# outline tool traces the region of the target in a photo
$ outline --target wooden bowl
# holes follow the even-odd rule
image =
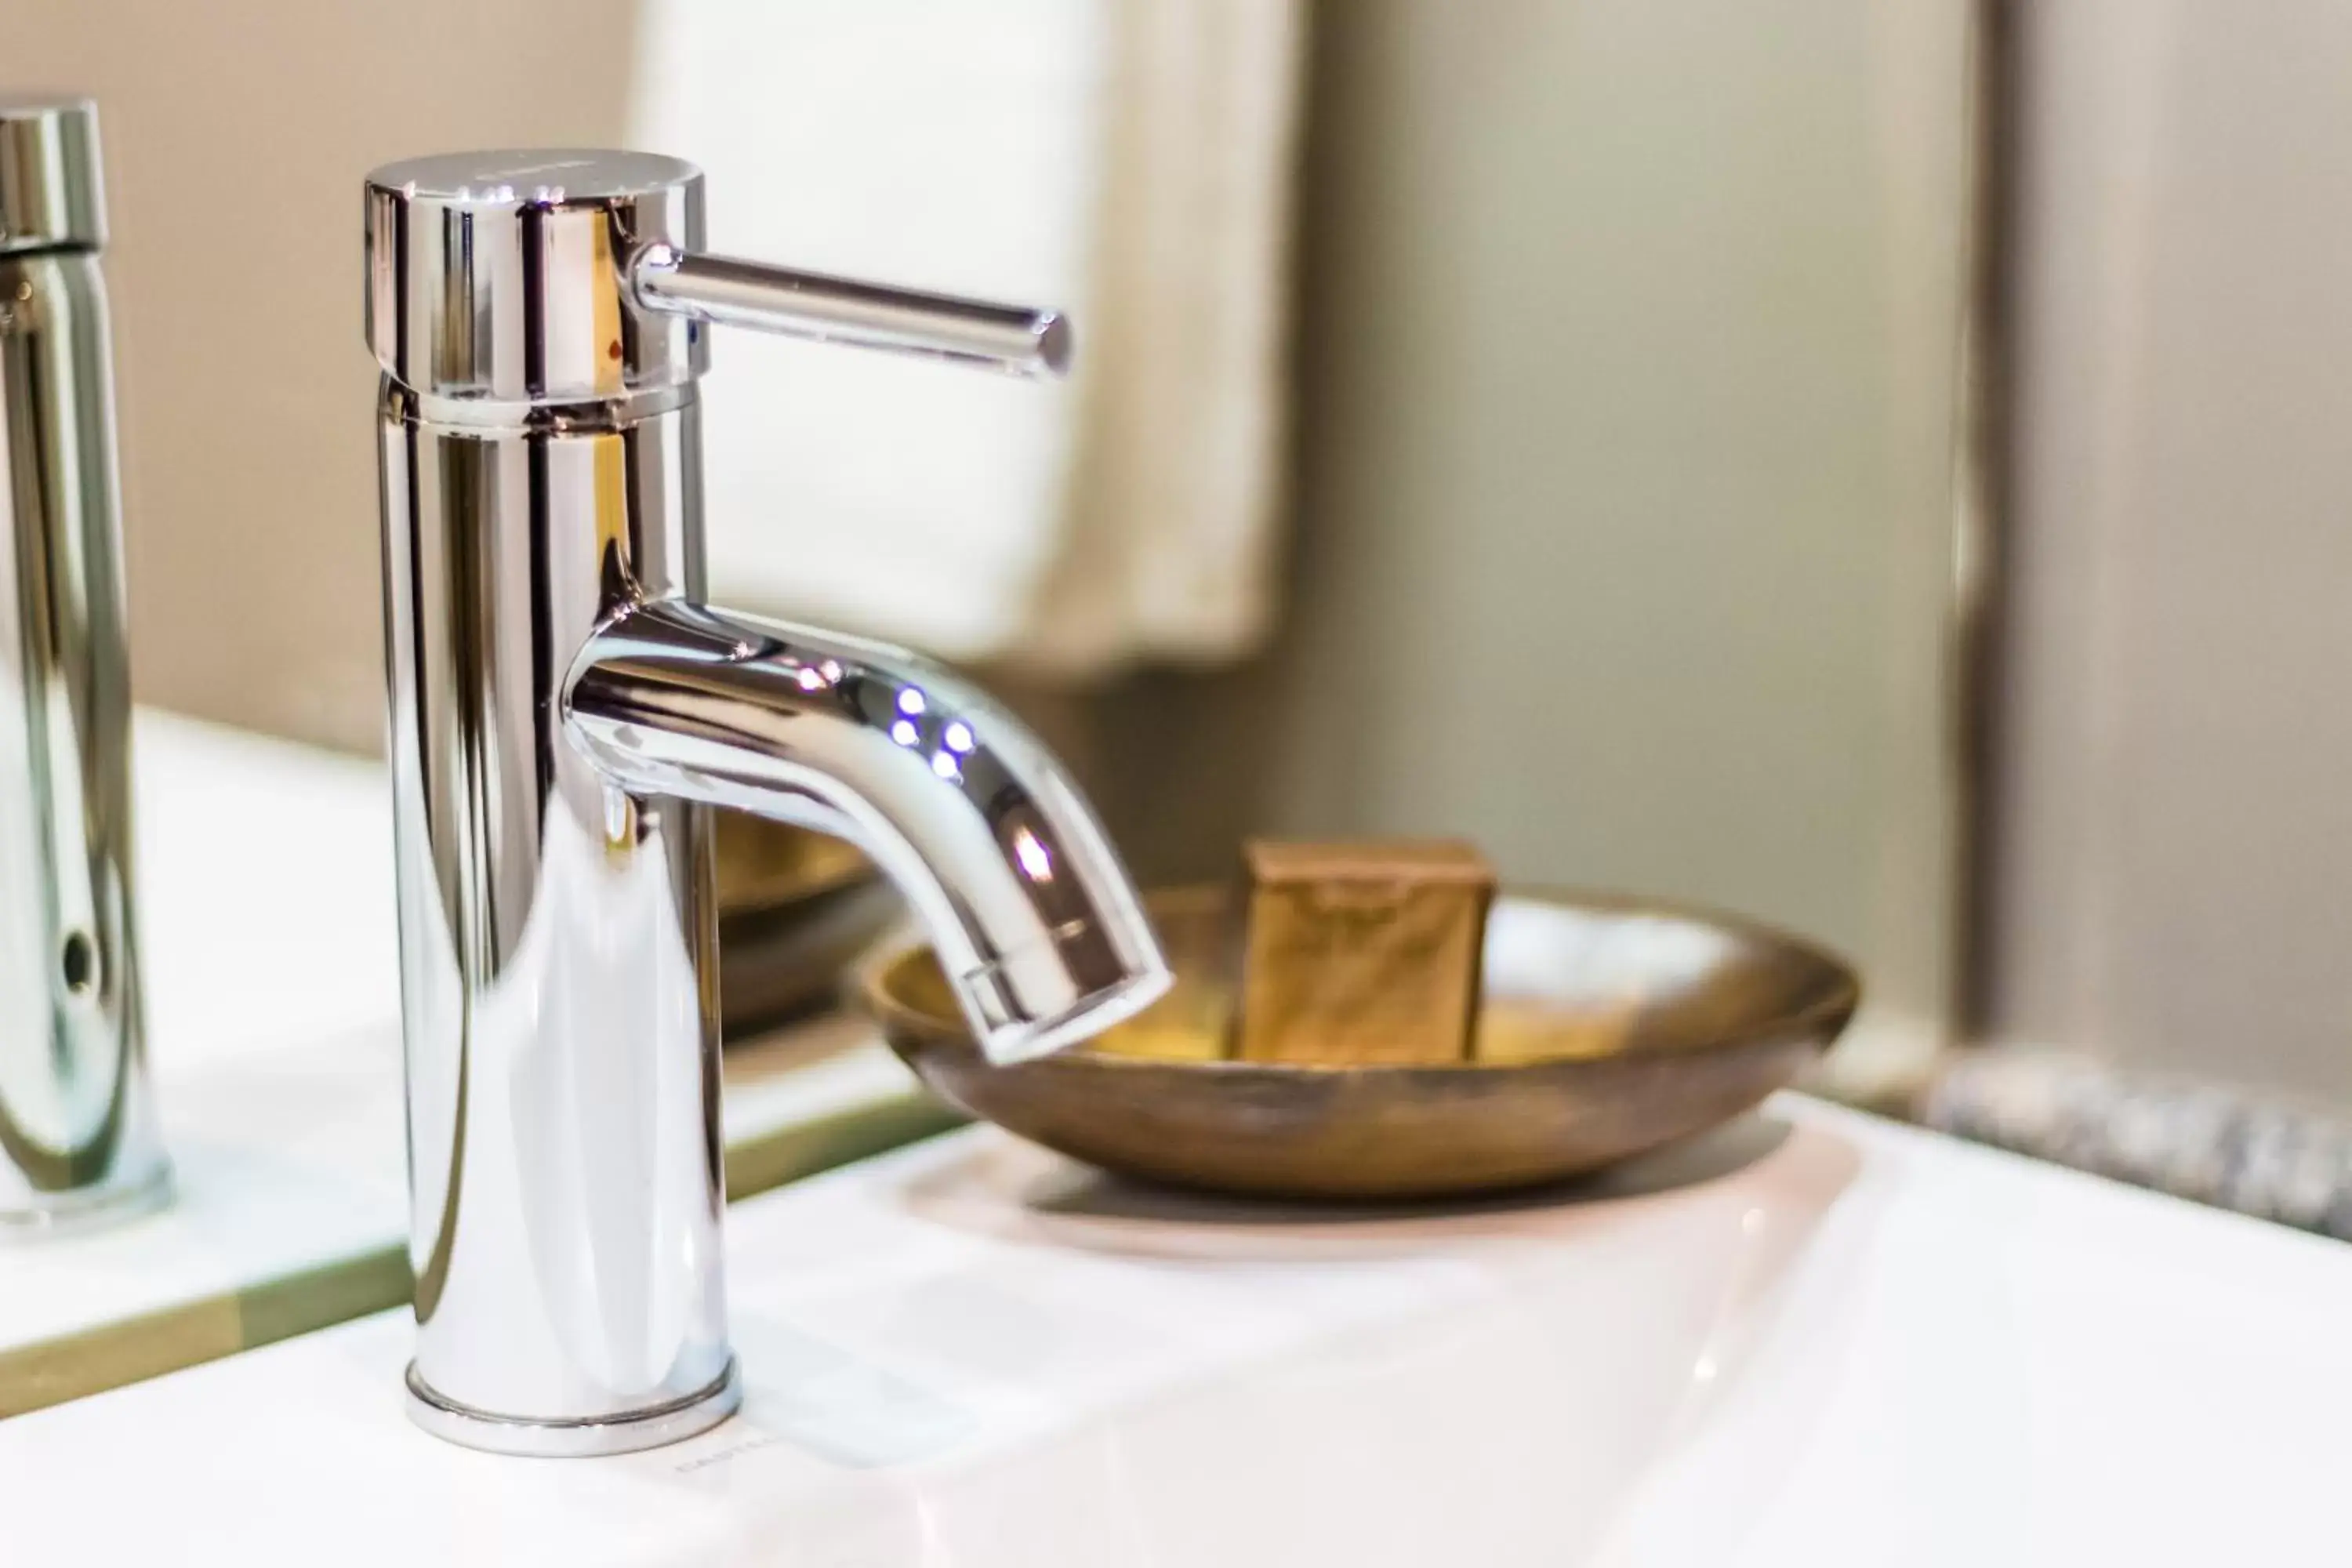
[[[1169,997],[1080,1047],[1024,1064],[992,1067],[974,1045],[929,948],[902,948],[868,964],[860,989],[895,1050],[934,1091],[968,1112],[1069,1155],[1127,1175],[1199,1189],[1285,1197],[1389,1199],[1439,1196],[1530,1185],[1583,1173],[1701,1131],[1747,1110],[1790,1080],[1840,1034],[1859,1000],[1854,973],[1828,952],[1752,921],[1642,900],[1595,895],[1515,895],[1498,899],[1488,921],[1477,1059],[1433,1066],[1306,1066],[1224,1059],[1221,1054],[1234,994],[1226,973],[1234,910],[1218,889],[1187,889],[1156,895],[1149,903],[1177,977]]]

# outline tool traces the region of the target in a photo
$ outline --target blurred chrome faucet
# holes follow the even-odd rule
[[[106,292],[99,260],[104,228],[96,110],[89,101],[0,100],[0,1236],[41,1232],[158,1202],[168,1185],[145,1075],[132,898],[128,678]]]
[[[1036,373],[1063,368],[1068,334],[1055,315],[925,296],[703,255],[700,174],[667,157],[540,150],[434,157],[381,168],[367,180],[368,339],[383,368],[380,416],[388,674],[401,921],[417,1346],[408,1379],[411,1414],[431,1431],[474,1447],[528,1454],[612,1453],[677,1440],[723,1420],[740,1398],[723,1316],[717,962],[708,805],[733,806],[852,838],[891,874],[926,924],[978,1039],[1003,1060],[1053,1050],[1141,1008],[1167,985],[1165,967],[1126,873],[1074,784],[1033,735],[968,684],[898,648],[706,606],[697,379],[707,367],[709,323],[726,322]]]

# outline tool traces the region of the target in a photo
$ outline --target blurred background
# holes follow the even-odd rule
[[[360,178],[383,160],[478,145],[634,144],[693,157],[709,169],[712,244],[808,267],[1067,306],[1086,360],[1067,387],[1038,388],[779,342],[723,341],[707,392],[715,595],[894,637],[978,667],[1069,755],[1143,877],[1226,876],[1245,832],[1462,834],[1515,880],[1624,888],[1726,905],[1783,921],[1855,954],[1872,984],[1861,1047],[1910,1060],[1964,1029],[2341,1098],[2351,1092],[2352,711],[2326,688],[2351,664],[2351,393],[2327,353],[2352,237],[2350,11],[2271,0],[2204,7],[2176,1],[1334,0],[683,3],[422,0],[371,8],[281,0],[8,2],[0,86],[87,89],[106,117],[137,697],[147,703],[363,753],[379,749],[383,706],[370,361],[360,339]]]

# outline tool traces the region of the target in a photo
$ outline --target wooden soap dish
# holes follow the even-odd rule
[[[1437,1064],[1267,1062],[1231,1058],[1233,895],[1202,888],[1156,894],[1148,903],[1177,977],[1170,994],[1147,1012],[1073,1051],[1010,1067],[992,1067],[973,1043],[928,947],[899,948],[867,965],[859,988],[896,1051],[932,1089],[965,1110],[1060,1152],[1120,1173],[1206,1190],[1291,1197],[1392,1199],[1455,1194],[1530,1185],[1589,1172],[1716,1125],[1748,1110],[1787,1083],[1839,1035],[1858,1002],[1859,985],[1849,966],[1811,944],[1740,919],[1612,896],[1528,894],[1497,899],[1486,921],[1475,1058]]]

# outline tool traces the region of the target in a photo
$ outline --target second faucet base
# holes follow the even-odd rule
[[[117,1172],[100,1184],[54,1194],[43,1194],[40,1202],[20,1207],[0,1204],[0,1243],[83,1234],[152,1213],[170,1204],[174,1193],[172,1166],[159,1156],[132,1169]]]

